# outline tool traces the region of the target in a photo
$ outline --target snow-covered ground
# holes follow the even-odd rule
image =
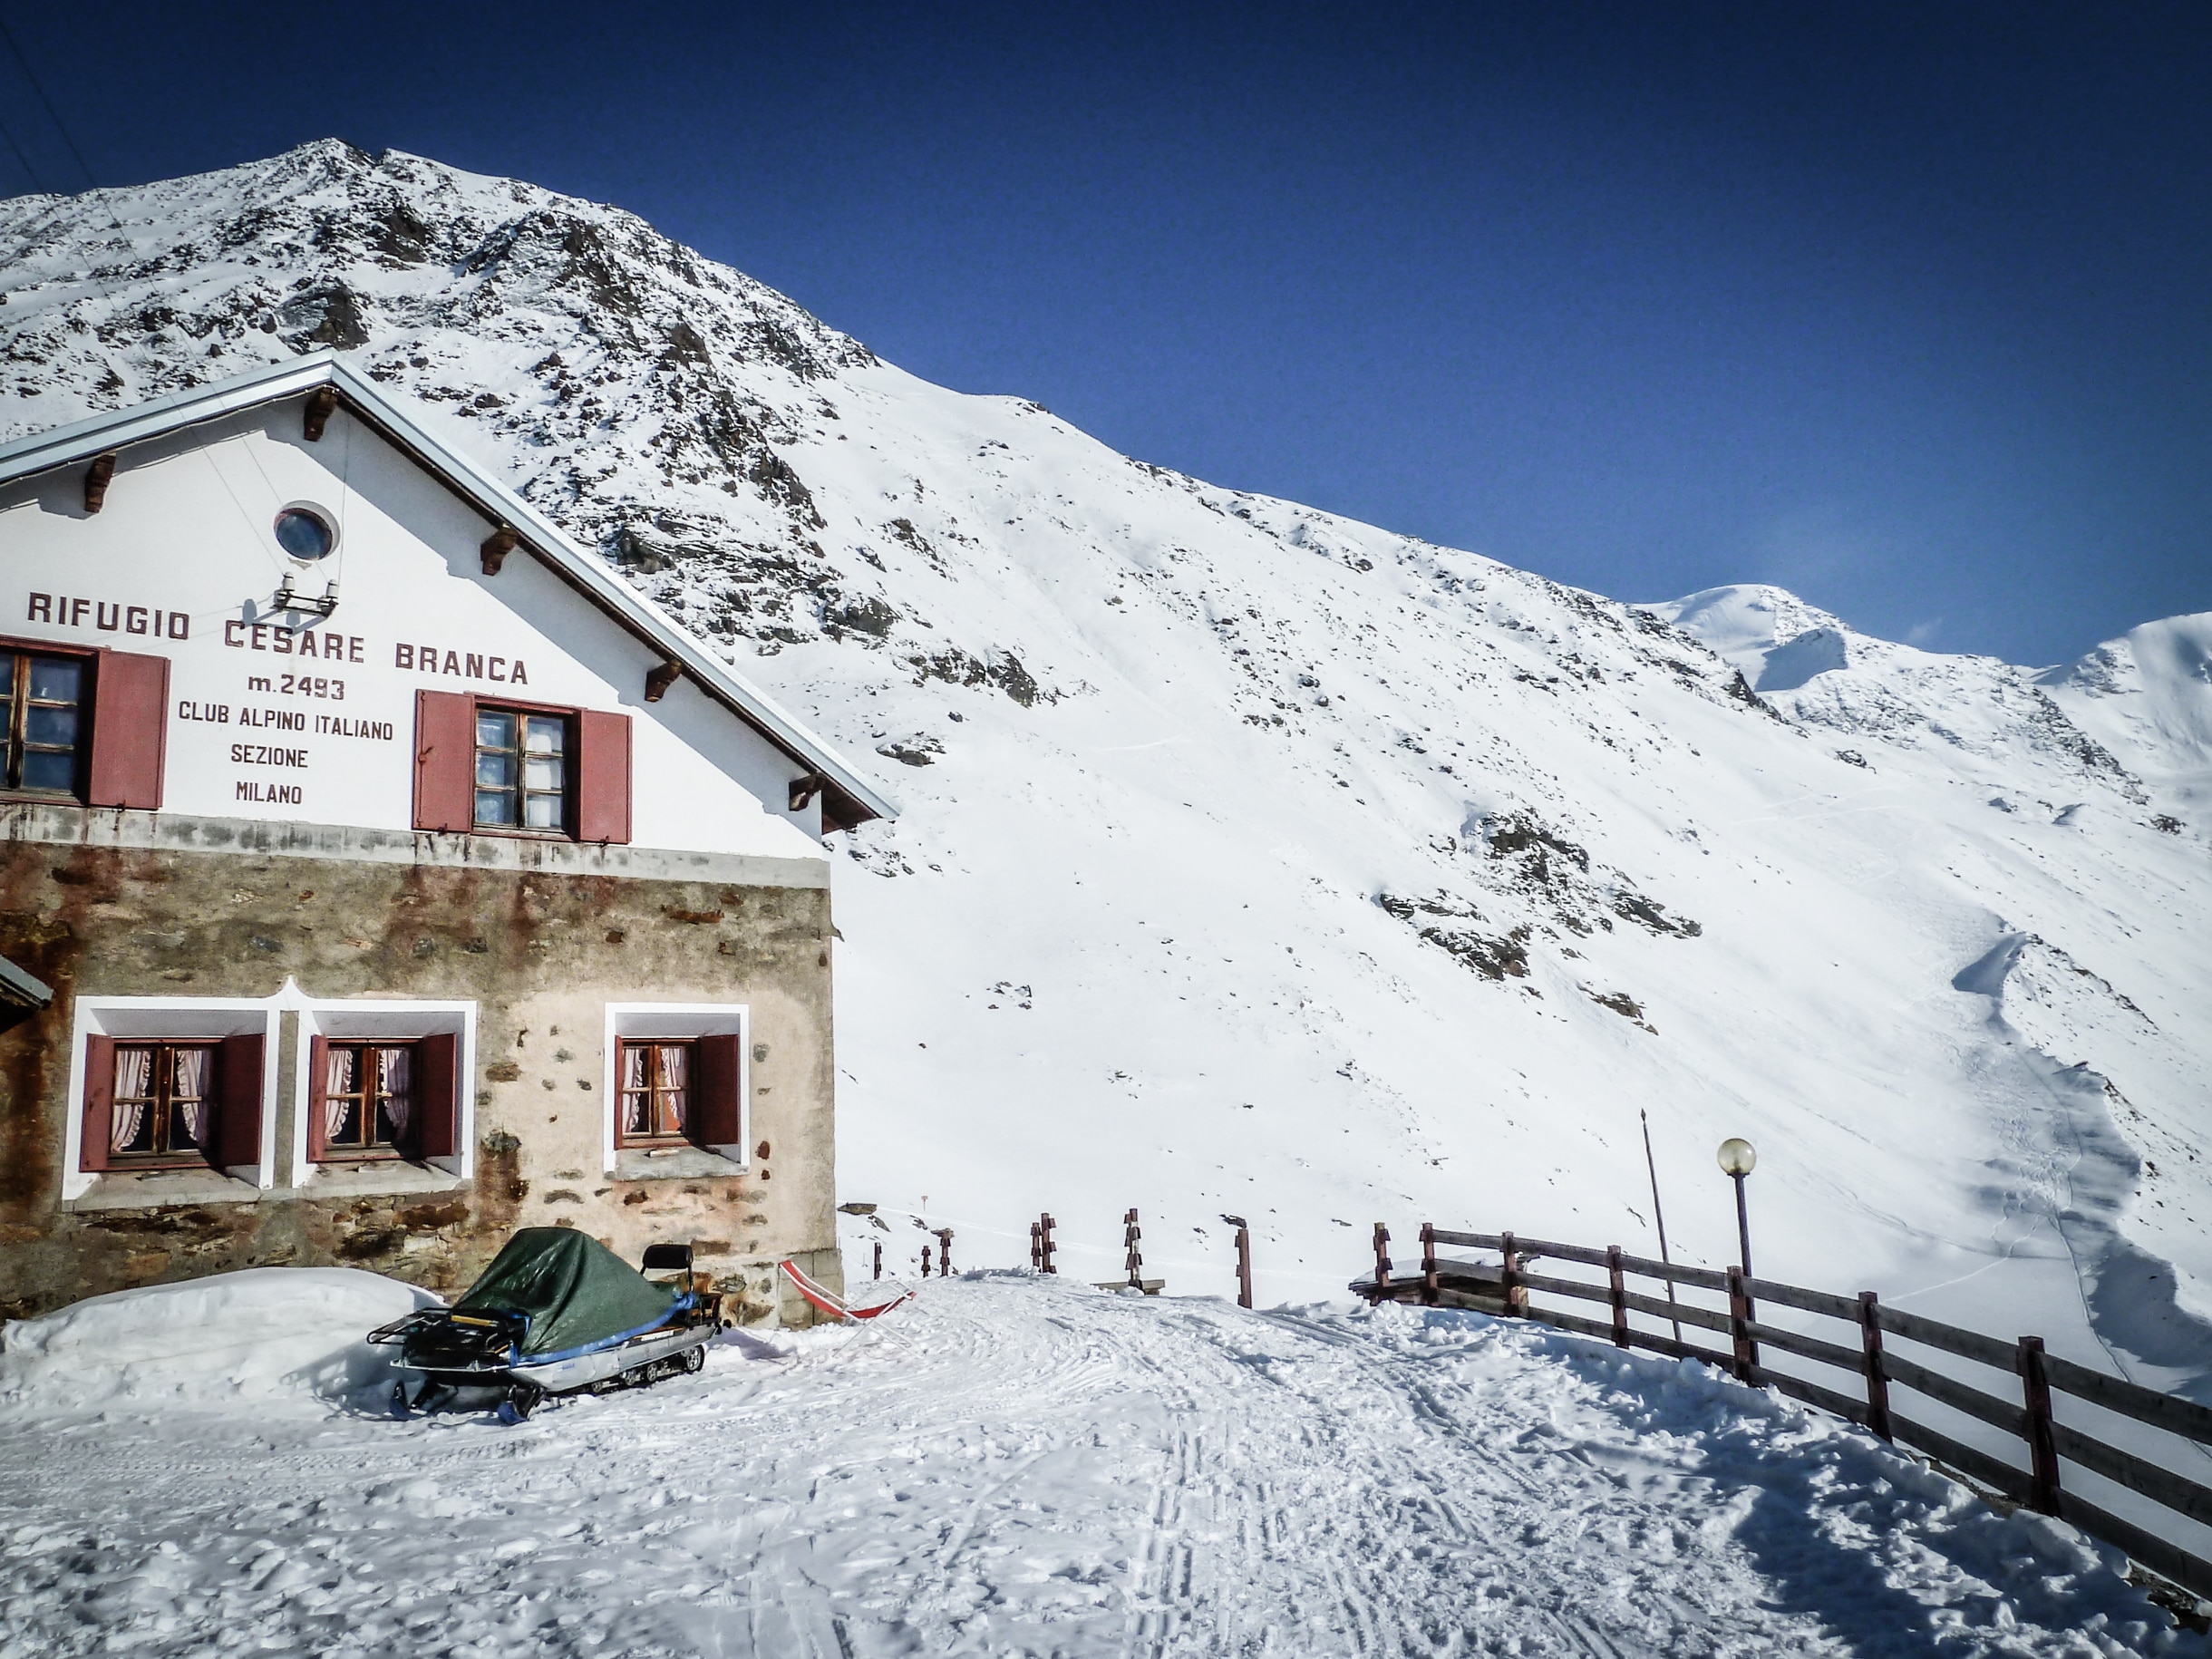
[[[1703,1373],[1477,1315],[1402,1309],[1245,1313],[1214,1300],[1124,1297],[1018,1273],[937,1280],[878,1327],[719,1346],[703,1374],[606,1400],[554,1403],[513,1429],[480,1413],[393,1421],[375,1414],[390,1386],[356,1334],[412,1305],[408,1288],[363,1273],[267,1270],[109,1298],[6,1330],[0,1375],[0,1659],[249,1653],[855,1659],[917,1653],[1087,1654],[2091,1654],[2203,1651],[2066,1528],[2023,1513],[2002,1518],[1952,1484],[1835,1422]]]
[[[1122,1210],[1143,1209],[1149,1265],[1180,1293],[1230,1285],[1228,1212],[1250,1217],[1264,1302],[1340,1293],[1375,1218],[1654,1247],[1638,1114],[1648,1111],[1675,1246],[1707,1266],[1732,1257],[1732,1207],[1711,1150],[1739,1132],[1761,1149],[1751,1195],[1762,1271],[1887,1300],[2212,1401],[2212,616],[2155,622],[2058,670],[1882,643],[1777,589],[1739,586],[1638,607],[1308,508],[1208,483],[1121,456],[1030,403],[956,393],[910,377],[759,284],[667,241],[632,216],[520,184],[326,142],[228,172],[79,198],[0,204],[0,433],[29,431],[332,344],[490,465],[775,695],[876,765],[906,814],[838,838],[839,1196],[880,1204],[893,1231],[849,1231],[910,1266],[928,1227],[955,1226],[964,1266],[1022,1263],[1029,1218],[1053,1210],[1071,1272],[1117,1272]]]

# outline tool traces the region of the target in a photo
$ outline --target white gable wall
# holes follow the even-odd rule
[[[720,703],[681,680],[658,704],[643,703],[643,683],[658,656],[528,551],[518,548],[497,577],[481,575],[478,548],[493,527],[413,462],[341,408],[317,444],[302,439],[302,399],[294,398],[136,446],[123,453],[101,514],[83,513],[82,465],[0,488],[0,635],[166,655],[171,661],[164,811],[410,830],[415,692],[427,689],[624,713],[633,717],[632,844],[674,849],[820,859],[819,801],[796,815],[784,810],[789,781],[804,770]],[[285,557],[272,536],[276,512],[293,501],[315,504],[340,527],[338,551],[311,567]],[[273,597],[287,570],[303,599],[336,579],[341,601],[330,618],[274,613]],[[172,613],[189,619],[183,638],[170,638]],[[315,655],[302,655],[302,634],[315,637]]]

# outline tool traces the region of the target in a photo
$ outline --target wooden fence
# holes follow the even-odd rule
[[[1873,1291],[1844,1295],[1721,1271],[1667,1264],[1606,1248],[1421,1227],[1421,1271],[1416,1278],[1393,1277],[1385,1227],[1376,1225],[1374,1275],[1351,1286],[1368,1300],[1478,1307],[1634,1348],[1706,1362],[1756,1387],[1770,1387],[1922,1451],[1992,1490],[2076,1526],[2200,1596],[2212,1597],[2212,1564],[2162,1536],[2087,1500],[2064,1486],[2061,1466],[2070,1462],[2182,1517],[2212,1527],[2212,1489],[2053,1418],[2053,1395],[2064,1395],[2199,1446],[2212,1445],[2212,1409],[2096,1372],[2045,1351],[2041,1337],[2007,1343],[1881,1304]],[[1925,1397],[2021,1441],[2024,1470],[1906,1415],[1892,1404],[1892,1387]],[[2018,1404],[1895,1352],[1890,1338],[1965,1360],[2017,1379]],[[1758,1316],[1761,1303],[1836,1321],[1850,1328],[1845,1340],[1832,1342],[1775,1325]],[[1763,1347],[1851,1375],[1850,1392],[1772,1369],[1761,1362]],[[1538,1257],[1604,1270],[1603,1285],[1529,1271],[1525,1264]],[[1608,1318],[1592,1318],[1530,1304],[1531,1294],[1605,1305]],[[1499,1252],[1496,1265],[1441,1258],[1439,1246]],[[1682,1301],[1682,1289],[1722,1295],[1725,1311]],[[1725,1349],[1681,1339],[1683,1325],[1726,1339]],[[1631,1276],[1662,1281],[1664,1298],[1630,1290]],[[1635,1328],[1631,1315],[1668,1322],[1674,1336]]]

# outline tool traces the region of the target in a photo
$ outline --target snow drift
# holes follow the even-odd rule
[[[1441,1310],[1241,1312],[1218,1301],[1110,1297],[1069,1282],[997,1274],[927,1284],[917,1301],[864,1334],[807,1333],[792,1357],[762,1364],[722,1348],[703,1373],[629,1394],[552,1403],[513,1430],[480,1413],[393,1420],[275,1413],[250,1398],[194,1419],[187,1448],[174,1422],[131,1419],[102,1425],[98,1456],[56,1456],[65,1421],[1,1404],[0,1654],[197,1655],[211,1644],[350,1658],[423,1650],[513,1659],[547,1654],[1750,1654],[2190,1655],[2203,1648],[2116,1573],[2113,1554],[2038,1516],[1997,1514],[1957,1487],[1843,1424],[1710,1375],[1528,1327]]]
[[[285,1402],[357,1401],[388,1395],[393,1378],[388,1352],[363,1340],[372,1328],[439,1301],[427,1292],[377,1275],[351,1269],[260,1268],[101,1295],[35,1319],[0,1324],[0,1408],[26,1412],[213,1409],[248,1401],[258,1409]]]

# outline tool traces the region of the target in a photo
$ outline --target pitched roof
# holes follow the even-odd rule
[[[835,750],[620,581],[594,556],[483,467],[455,451],[414,422],[379,389],[349,368],[335,351],[323,351],[0,445],[0,484],[89,460],[100,454],[327,386],[345,408],[494,523],[515,532],[519,550],[527,550],[655,650],[681,664],[686,677],[742,718],[799,764],[824,781],[824,821],[842,827],[897,814],[895,805],[871,787]]]

